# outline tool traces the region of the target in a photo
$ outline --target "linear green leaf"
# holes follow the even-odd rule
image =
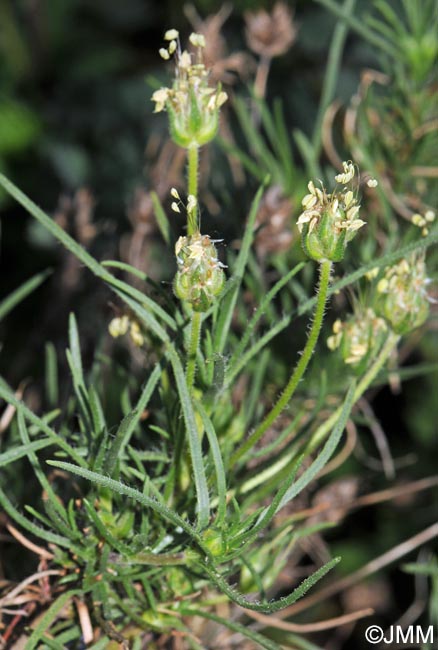
[[[46,461],[49,465],[63,469],[98,485],[108,488],[113,491],[126,496],[150,508],[164,519],[177,526],[179,526],[199,544],[204,552],[210,555],[208,549],[205,548],[199,535],[195,529],[175,512],[154,499],[147,496],[137,490],[112,479],[106,476],[66,462],[50,460]]]
[[[104,413],[102,405],[98,394],[94,386],[91,384],[88,392],[89,398],[89,405],[92,421],[94,433],[96,437],[100,435],[105,431],[107,427]]]
[[[314,128],[312,142],[314,159],[318,160],[320,156],[322,140],[322,127],[325,114],[335,95],[338,79],[343,50],[349,27],[347,19],[336,24],[330,46],[321,95],[317,116],[314,122]],[[345,0],[342,7],[342,16],[349,17],[353,16],[356,0]]]
[[[205,430],[210,446],[215,467],[218,496],[218,503],[217,524],[222,523],[226,513],[226,478],[221,451],[218,439],[212,423],[201,403],[198,402],[196,407],[202,419]]]
[[[33,650],[37,648],[42,637],[56,618],[59,612],[63,609],[66,604],[74,598],[74,596],[83,595],[80,590],[70,590],[60,595],[52,604],[39,621],[32,634],[26,644],[26,650]]]
[[[29,520],[15,508],[1,488],[0,489],[0,504],[8,515],[19,525],[24,529],[30,532],[38,538],[42,539],[50,543],[53,543],[59,546],[70,548],[72,547],[70,540],[61,536],[41,528]]]
[[[344,8],[340,6],[333,0],[315,0],[320,4],[327,8],[339,19],[346,22],[347,24],[363,38],[380,50],[393,57],[397,57],[397,49],[392,46],[389,42],[379,36],[365,25],[364,21],[353,16],[344,14]]]
[[[146,326],[149,329],[163,342],[169,342],[169,336],[165,330],[148,310],[141,304],[127,295],[123,290],[114,289],[115,293],[125,302]]]
[[[157,322],[151,314],[136,302],[125,296],[124,299],[142,321],[166,344],[166,354],[171,362],[181,403],[190,450],[197,497],[198,524],[201,529],[207,525],[209,517],[209,497],[202,455],[201,442],[198,434],[194,412],[183,369],[180,359],[166,332]]]
[[[69,318],[69,341],[71,356],[74,368],[77,374],[77,377],[80,384],[82,387],[84,384],[84,379],[79,336],[76,319],[73,313],[70,313]]]
[[[125,545],[122,541],[118,540],[113,536],[108,527],[103,523],[94,507],[88,500],[84,498],[83,501],[87,513],[93,522],[102,539],[104,539],[110,546],[114,550],[116,550],[123,555],[129,554],[129,547]]]
[[[210,512],[209,496],[202,453],[201,442],[197,426],[192,402],[187,385],[184,371],[179,357],[173,346],[169,346],[167,353],[171,363],[176,383],[182,409],[190,451],[197,498],[198,528],[201,529],[208,525]]]
[[[183,606],[183,611],[186,616],[196,616],[217,622],[222,625],[235,632],[239,633],[246,638],[256,643],[261,647],[267,650],[281,650],[281,646],[268,638],[235,621],[225,618],[219,616],[210,612],[193,608]]]
[[[47,342],[45,348],[45,384],[47,399],[51,407],[55,406],[58,401],[58,373],[56,349],[52,342]]]
[[[133,429],[132,424],[138,422],[139,415],[137,411],[133,411],[123,418],[119,426],[112,442],[108,450],[103,467],[103,471],[110,476],[112,476],[114,472],[118,458],[121,457],[121,451],[125,445],[127,431],[128,432]]]
[[[18,411],[22,412],[26,420],[37,426],[39,430],[46,434],[54,443],[66,452],[68,456],[81,466],[86,466],[86,463],[82,457],[77,453],[73,447],[52,429],[48,426],[46,422],[31,411],[22,401],[17,398],[4,381],[1,381],[0,386],[0,398],[13,405]]]
[[[267,527],[272,520],[278,510],[279,505],[290,487],[302,462],[303,458],[299,458],[293,466],[287,479],[277,492],[269,506],[261,513],[253,527],[242,535],[238,535],[236,541],[241,540],[242,543],[246,542],[249,537],[253,538],[256,535],[263,529]]]
[[[19,411],[17,416],[19,433],[23,444],[28,446],[28,455],[29,461],[38,480],[53,506],[63,520],[67,521],[67,514],[65,509],[58,499],[50,483],[43,472],[39,461],[35,451],[29,448],[30,440],[23,413]]]
[[[258,339],[254,343],[245,353],[240,356],[240,358],[237,357],[233,365],[229,367],[224,385],[225,388],[229,387],[238,374],[244,369],[252,358],[256,355],[278,334],[290,323],[290,316],[284,316],[271,328]]]
[[[216,353],[222,353],[225,346],[239,289],[241,284],[254,235],[254,226],[259,206],[265,185],[263,183],[257,192],[252,204],[247,224],[239,253],[236,262],[233,275],[235,280],[232,288],[221,301],[219,316],[214,335],[214,347]]]
[[[28,455],[30,451],[37,451],[55,443],[50,439],[43,439],[30,442],[29,444],[16,447],[13,448],[4,453],[0,454],[0,467],[5,466],[23,457]]]
[[[435,228],[428,236],[390,252],[379,258],[373,260],[350,273],[331,285],[328,294],[330,296],[337,293],[346,287],[356,282],[375,268],[382,268],[393,264],[402,258],[407,257],[416,251],[425,250],[434,244],[438,243],[438,228]],[[315,296],[302,302],[289,315],[284,316],[278,329],[278,332],[286,328],[293,320],[293,319],[306,313],[313,308],[317,299]]]
[[[271,613],[279,611],[289,606],[304,596],[310,588],[316,584],[321,579],[340,561],[340,558],[334,558],[319,569],[303,581],[292,593],[285,597],[272,601],[263,603],[249,600],[244,596],[232,588],[222,576],[208,565],[204,565],[204,569],[207,573],[214,584],[234,602],[244,608],[265,613]]]
[[[150,194],[154,210],[155,218],[161,233],[166,244],[170,245],[170,230],[169,221],[157,193],[155,191],[151,191]]]
[[[287,285],[291,278],[295,276],[305,265],[305,263],[301,262],[294,267],[291,271],[277,281],[274,285],[263,297],[260,303],[249,322],[246,328],[241,340],[237,346],[232,358],[229,363],[229,369],[231,374],[234,375],[232,369],[235,364],[241,357],[254,331],[257,324],[268,306],[283,287]]]
[[[8,296],[0,303],[0,321],[18,305],[22,301],[42,284],[53,271],[49,269],[35,275],[21,285]]]
[[[9,194],[19,203],[33,216],[57,239],[86,266],[99,278],[108,283],[113,289],[115,288],[120,290],[148,306],[149,309],[166,322],[172,329],[176,329],[176,324],[173,318],[166,312],[154,301],[133,287],[126,283],[117,279],[110,273],[52,219],[4,175],[0,173],[0,183]]]
[[[282,499],[277,509],[277,513],[287,503],[303,490],[317,475],[327,463],[333,454],[340,440],[344,430],[354,402],[354,398],[356,387],[355,383],[353,383],[347,393],[339,418],[323,448],[311,465],[307,468],[295,483],[291,486]]]

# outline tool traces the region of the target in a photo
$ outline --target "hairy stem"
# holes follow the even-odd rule
[[[194,196],[197,201],[198,194],[199,149],[197,145],[191,145],[188,149],[188,194]],[[187,222],[187,232],[189,237],[199,231],[198,218],[198,209],[196,204],[195,207],[188,213]]]
[[[317,343],[321,329],[330,281],[331,267],[332,263],[329,261],[323,261],[320,266],[320,281],[318,289],[317,300],[313,321],[306,344],[299,361],[292,374],[287,385],[274,406],[257,428],[252,434],[236,452],[232,456],[230,463],[233,464],[255,445],[277,418],[290,401],[310,361]]]

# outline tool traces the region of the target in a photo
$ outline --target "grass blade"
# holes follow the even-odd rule
[[[229,373],[234,377],[233,366],[241,357],[254,331],[257,324],[262,317],[265,311],[268,306],[283,287],[288,284],[291,278],[295,276],[305,265],[305,263],[301,262],[294,267],[290,272],[280,278],[275,284],[263,297],[257,309],[254,313],[246,328],[241,340],[237,346],[232,358],[229,363]],[[230,383],[231,379],[229,379],[227,383]]]
[[[37,426],[38,429],[44,433],[73,460],[79,465],[85,467],[86,463],[83,458],[79,455],[71,445],[46,424],[47,423],[35,414],[21,401],[17,398],[4,381],[1,381],[0,386],[0,398],[11,404],[16,408],[18,412],[22,412],[26,420]]]
[[[40,641],[53,622],[57,617],[59,613],[65,606],[68,602],[73,600],[74,596],[85,595],[79,590],[70,590],[60,595],[52,604],[40,619],[33,632],[26,644],[26,650],[35,650],[39,645]]]
[[[211,421],[201,404],[198,402],[196,407],[202,419],[206,434],[209,442],[215,468],[218,494],[218,511],[216,520],[217,526],[223,522],[226,512],[226,478],[221,451],[215,430]]]
[[[47,399],[50,406],[53,407],[57,404],[59,395],[58,388],[59,381],[58,378],[58,370],[56,349],[52,342],[47,342],[45,348],[45,384]]]
[[[196,616],[210,620],[220,624],[234,632],[239,633],[244,637],[252,641],[262,648],[269,650],[281,650],[281,646],[268,638],[253,630],[235,621],[225,618],[219,616],[210,612],[189,607],[189,608],[184,607],[184,615],[189,616]]]
[[[170,230],[169,221],[165,211],[159,198],[155,191],[151,191],[150,194],[154,210],[156,221],[160,231],[166,244],[170,246]]]
[[[110,490],[126,496],[149,508],[155,512],[175,526],[180,527],[195,541],[201,546],[203,552],[210,556],[208,549],[202,543],[200,536],[194,528],[174,511],[152,498],[145,495],[139,491],[109,477],[69,463],[60,461],[51,460],[46,462],[52,466],[60,468]]]
[[[197,499],[198,527],[200,529],[204,528],[208,525],[210,513],[209,496],[204,464],[202,454],[201,440],[199,435],[194,411],[185,376],[184,370],[178,355],[173,347],[168,347],[168,354],[172,367],[176,383],[184,419],[189,446],[196,489]]]
[[[332,456],[340,440],[352,408],[354,401],[354,397],[356,386],[354,382],[350,388],[345,399],[340,416],[333,430],[320,453],[310,466],[306,469],[296,482],[289,488],[283,497],[277,509],[277,512],[287,503],[297,495],[316,477]]]
[[[86,266],[99,278],[103,280],[109,284],[111,288],[121,290],[126,294],[137,299],[143,304],[147,305],[149,309],[164,321],[171,329],[176,329],[176,324],[173,318],[151,299],[126,283],[117,279],[110,273],[94,258],[40,208],[16,186],[2,174],[0,172],[0,185],[57,239]]]
[[[224,349],[231,323],[233,313],[237,298],[238,293],[248,259],[250,249],[254,235],[254,226],[259,206],[265,185],[263,183],[257,192],[252,204],[247,224],[239,253],[236,262],[233,275],[235,280],[232,288],[223,299],[220,304],[220,312],[213,339],[214,343],[215,352],[221,354]]]
[[[0,321],[9,313],[21,302],[42,284],[52,272],[50,269],[37,274],[22,284],[0,303]]]
[[[303,581],[292,593],[285,597],[272,601],[262,603],[248,600],[246,597],[234,590],[220,574],[213,570],[210,566],[204,565],[204,569],[207,573],[214,584],[234,602],[244,608],[268,614],[279,611],[294,603],[305,595],[309,589],[313,586],[329,572],[335,565],[339,563],[340,558],[334,558],[319,569]]]
[[[53,440],[47,439],[42,439],[23,445],[13,448],[4,453],[0,454],[0,467],[5,466],[16,461],[32,452],[37,451],[46,447],[54,444]]]

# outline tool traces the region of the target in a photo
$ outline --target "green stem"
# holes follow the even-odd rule
[[[187,388],[191,391],[194,383],[196,368],[196,362],[201,330],[201,313],[199,312],[193,311],[192,315],[191,324],[190,343],[189,341],[188,357],[186,373]]]
[[[353,403],[357,401],[369,387],[383,367],[388,359],[391,353],[396,346],[400,338],[399,336],[392,332],[375,360],[363,377],[359,383],[354,394]],[[342,407],[339,407],[314,433],[303,454],[311,453],[321,443],[331,430],[341,414]]]
[[[188,149],[188,194],[194,196],[197,201],[198,196],[199,149],[197,145],[191,145]],[[187,215],[187,232],[189,237],[199,231],[198,220],[197,216],[198,212],[197,204]]]
[[[232,456],[230,462],[231,466],[235,463],[248,451],[257,443],[267,430],[274,422],[289,402],[293,395],[309,363],[317,343],[321,329],[330,281],[331,267],[332,263],[329,261],[323,261],[320,266],[320,280],[314,317],[307,341],[299,361],[286,386],[283,392],[274,406],[250,437],[244,443]]]

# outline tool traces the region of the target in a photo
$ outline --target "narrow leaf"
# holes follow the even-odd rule
[[[218,439],[212,423],[206,412],[199,402],[197,404],[197,409],[202,419],[205,430],[211,449],[216,475],[218,498],[218,510],[216,523],[218,524],[223,522],[226,512],[226,476],[222,456]]]
[[[179,357],[174,348],[169,346],[168,350],[168,354],[174,374],[183,414],[189,446],[196,489],[197,499],[198,527],[201,529],[207,526],[209,521],[209,497],[202,452],[201,442],[196,422],[195,416],[191,399],[187,385],[184,371]]]
[[[58,373],[57,358],[55,346],[51,342],[47,342],[45,348],[45,384],[48,403],[52,407],[56,405],[58,401]]]
[[[110,273],[52,219],[16,186],[2,174],[0,174],[0,185],[38,221],[57,239],[86,266],[99,278],[107,282],[113,289],[117,289],[124,292],[122,297],[125,295],[129,295],[147,305],[149,309],[166,322],[172,329],[176,329],[176,324],[173,318],[168,314],[156,303],[148,297],[126,283],[117,279]]]
[[[52,272],[50,269],[37,274],[22,284],[0,303],[0,321],[18,305],[22,301],[42,284]]]
[[[66,440],[65,440],[52,429],[48,425],[45,421],[32,412],[22,401],[17,398],[3,380],[0,383],[0,398],[13,405],[20,412],[22,412],[27,421],[37,426],[37,428],[48,436],[53,442],[67,453],[67,455],[79,465],[86,466],[86,462],[84,460]]]
[[[161,233],[166,244],[170,245],[170,230],[169,221],[157,193],[155,191],[151,191],[150,194],[154,210],[155,218]]]
[[[1,454],[0,455],[0,467],[5,466],[23,457],[28,455],[30,451],[37,451],[55,443],[50,439],[43,439],[41,440],[37,440],[28,444],[15,447]]]
[[[257,192],[252,204],[247,224],[239,253],[236,262],[233,275],[235,281],[232,288],[221,301],[219,317],[214,334],[214,347],[216,353],[222,353],[226,343],[239,290],[243,277],[254,235],[254,227],[257,214],[265,185],[263,183]]]
[[[340,558],[334,558],[319,569],[307,578],[289,595],[280,599],[267,602],[260,602],[248,600],[247,598],[232,588],[227,582],[219,573],[208,566],[204,564],[204,569],[207,573],[214,584],[234,602],[244,608],[269,614],[282,610],[295,602],[301,598],[340,561]]]
[[[117,461],[122,455],[122,451],[126,443],[127,434],[132,430],[132,422],[138,422],[137,411],[133,411],[123,418],[120,424],[113,440],[108,450],[104,463],[104,472],[110,476],[112,476],[116,467]]]
[[[56,599],[39,620],[34,630],[26,644],[26,650],[33,650],[37,648],[42,637],[56,619],[60,611],[64,608],[67,603],[72,602],[74,596],[83,595],[80,590],[70,590],[62,594]]]
[[[205,548],[199,535],[194,528],[174,511],[160,503],[154,499],[147,496],[137,490],[112,479],[106,476],[66,462],[51,460],[47,462],[49,465],[63,469],[96,484],[128,497],[150,508],[164,519],[175,525],[180,527],[201,546],[202,550],[209,555],[209,551]]]
[[[277,512],[287,503],[303,490],[319,473],[330,459],[334,452],[340,440],[350,414],[354,401],[354,397],[356,386],[354,382],[350,387],[344,402],[341,413],[337,422],[319,455],[292,486],[291,486],[282,499],[277,509]]]
[[[235,632],[252,641],[261,647],[267,650],[281,650],[282,647],[273,641],[248,627],[241,624],[228,618],[224,618],[210,612],[193,608],[183,606],[184,615],[189,616],[195,616],[211,620],[222,625]]]

